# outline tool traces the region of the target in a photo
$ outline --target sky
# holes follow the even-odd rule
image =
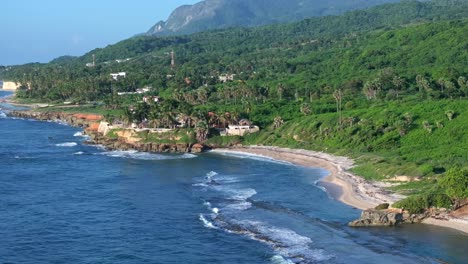
[[[0,65],[14,65],[35,62],[47,62],[60,56],[67,55],[79,56],[95,48],[101,48],[144,32],[161,20],[166,20],[172,11],[179,6],[186,4],[193,4],[201,0],[0,0]]]

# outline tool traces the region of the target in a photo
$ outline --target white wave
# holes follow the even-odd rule
[[[320,185],[321,180],[317,180],[315,181],[314,182],[314,186],[319,189],[325,193],[326,193],[327,197],[332,200],[336,199],[333,196],[326,187]]]
[[[4,112],[0,112],[0,118],[6,118],[7,117],[5,113]]]
[[[213,229],[217,229],[217,227],[216,227],[201,214],[200,213],[199,218],[203,223],[205,227]]]
[[[255,191],[257,190],[250,188],[246,188],[248,189],[234,190],[230,190],[231,194],[232,193],[234,194],[230,197],[235,200],[244,201],[258,193]]]
[[[74,155],[82,155],[85,153],[80,151],[73,154]]]
[[[203,205],[207,207],[209,210],[211,207],[211,203],[209,202],[204,202]]]
[[[293,163],[285,161],[278,160],[273,158],[261,155],[243,152],[239,151],[221,150],[216,149],[209,152],[219,154],[221,155],[233,157],[243,159],[251,159],[261,161],[274,163],[286,165],[292,165],[296,166]]]
[[[73,136],[76,137],[82,137],[83,136],[83,132],[76,132],[76,134],[75,132]]]
[[[123,158],[129,159],[148,160],[166,160],[183,159],[187,159],[196,158],[197,156],[193,154],[173,155],[167,155],[148,153],[144,152],[140,152],[133,150],[129,150],[131,151],[111,151],[100,153],[98,154],[103,155],[105,155],[110,157]]]
[[[288,259],[286,259],[282,256],[280,255],[276,255],[274,256],[269,260],[274,264],[294,264],[294,262]]]
[[[16,155],[12,158],[20,160],[37,159],[37,157],[33,157],[23,156]]]
[[[291,229],[275,227],[262,222],[250,221],[246,220],[235,223],[239,225],[245,230],[239,233],[245,234],[255,240],[271,245],[274,250],[284,258],[292,259],[294,264],[295,262],[326,261],[332,259],[333,255],[328,254],[322,249],[314,249],[309,246],[314,242],[308,237],[299,235]],[[276,260],[280,260],[278,257]]]
[[[219,209],[215,207],[216,208],[213,208],[211,209],[213,213],[217,215],[217,213],[218,215],[220,210]]]
[[[77,143],[75,142],[68,142],[64,143],[57,144],[54,146],[61,147],[72,147],[77,146]]]
[[[218,175],[218,173],[213,171],[211,171],[205,175],[207,176],[205,177],[207,181],[211,182],[212,181],[214,176]]]
[[[238,203],[233,203],[226,205],[224,209],[228,210],[229,211],[244,211],[252,207],[252,204],[249,202],[236,202]]]
[[[192,186],[197,187],[208,187],[208,185],[204,183],[194,183],[196,184],[192,184]]]

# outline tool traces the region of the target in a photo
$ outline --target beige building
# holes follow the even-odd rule
[[[229,125],[227,129],[226,128],[225,133],[221,133],[222,136],[243,136],[249,133],[255,133],[260,131],[260,129],[258,126],[248,125]]]

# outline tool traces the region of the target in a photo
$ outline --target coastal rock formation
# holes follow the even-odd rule
[[[58,112],[51,112],[29,111],[10,111],[9,116],[28,119],[33,119],[43,121],[50,121],[63,122],[76,127],[81,127],[85,128],[89,126],[99,120],[103,119],[102,115],[88,114],[77,114]]]
[[[360,218],[356,220],[349,223],[348,225],[352,227],[360,227],[383,226],[393,226],[401,224],[406,224],[419,223],[429,216],[427,213],[419,214],[410,214],[404,211],[397,209],[388,209],[384,210],[371,209],[363,211]]]
[[[100,133],[90,130],[86,130],[86,134],[90,137],[90,140],[86,142],[88,144],[101,145],[108,149],[113,150],[135,150],[143,152],[160,153],[200,153],[205,151],[209,148],[202,144],[174,143],[175,144],[161,143],[146,142],[148,143],[130,141],[125,137],[112,138],[104,136]]]
[[[130,130],[117,135],[117,138],[112,138],[104,135],[98,131],[99,123],[98,121],[103,119],[102,115],[86,114],[77,114],[57,112],[22,111],[11,111],[8,115],[14,117],[39,120],[44,121],[53,121],[66,123],[72,126],[86,128],[85,132],[91,139],[85,143],[90,144],[102,145],[106,148],[112,150],[135,150],[143,152],[162,153],[200,153],[209,149],[208,147],[202,144],[175,143],[173,144],[164,143],[142,142],[138,141]]]

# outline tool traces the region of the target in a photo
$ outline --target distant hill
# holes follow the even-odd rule
[[[160,21],[147,32],[147,35],[164,35],[185,34],[204,31],[206,30],[242,26],[247,26],[247,27],[270,24],[298,21],[305,18],[340,14],[346,11],[366,8],[384,3],[399,2],[399,0],[329,0],[325,1],[321,0],[205,0],[193,5],[185,5],[178,8],[171,14],[167,21]]]

